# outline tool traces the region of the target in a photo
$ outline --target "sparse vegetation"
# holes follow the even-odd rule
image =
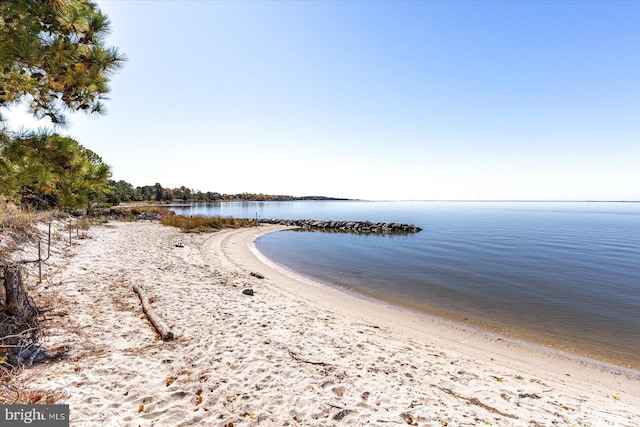
[[[150,214],[158,214],[162,215],[168,212],[166,209],[158,206],[139,205],[141,206],[120,206],[112,208],[111,211],[117,214],[122,215],[138,215],[147,213]]]
[[[14,205],[3,203],[0,207],[0,279],[3,285],[0,289],[0,403],[15,403],[31,401],[31,397],[25,397],[25,390],[10,383],[17,371],[23,366],[33,352],[41,331],[40,319],[36,306],[28,296],[22,282],[19,257],[30,247],[34,245],[38,238],[37,222],[45,219],[42,213],[34,213],[20,209]]]
[[[193,231],[211,231],[226,228],[237,228],[259,226],[258,222],[254,220],[225,217],[218,217],[192,216],[190,217],[168,213],[169,214],[161,216],[161,223],[164,225],[176,227],[188,232]]]

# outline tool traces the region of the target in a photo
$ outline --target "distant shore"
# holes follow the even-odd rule
[[[108,424],[163,425],[333,425],[383,424],[432,425],[490,424],[497,425],[633,425],[640,417],[640,373],[606,368],[455,326],[439,320],[356,297],[300,277],[266,260],[251,244],[258,235],[284,228],[276,225],[188,235],[153,222],[112,222],[94,229],[73,249],[74,255],[56,260],[49,273],[54,277],[41,292],[57,301],[45,345],[50,350],[65,348],[65,358],[29,369],[20,377],[31,387],[45,389],[60,395],[60,403],[70,403],[72,426]],[[171,342],[160,342],[140,311],[140,302],[131,287],[135,284],[144,287],[157,314],[164,319],[177,337]],[[253,296],[242,293],[251,288]]]

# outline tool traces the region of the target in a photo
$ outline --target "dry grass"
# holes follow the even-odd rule
[[[40,236],[36,227],[38,223],[47,223],[61,215],[56,211],[34,212],[29,210],[25,210],[16,205],[0,202],[0,265],[12,260],[12,255],[18,251],[23,249],[29,245],[35,245]]]
[[[30,365],[38,354],[40,350],[38,342],[42,332],[41,316],[28,319],[20,320],[13,316],[7,315],[5,306],[0,312],[0,403],[36,403],[29,395],[29,391],[16,380],[19,372]]]
[[[126,213],[135,215],[147,213],[153,213],[158,214],[165,210],[167,210],[160,206],[138,205],[128,205],[124,206],[119,206],[111,208],[112,211],[118,214]]]
[[[176,227],[186,231],[213,231],[226,228],[237,228],[259,226],[258,222],[254,220],[244,219],[240,219],[225,217],[216,217],[194,216],[189,217],[178,215],[166,215],[161,218],[161,223],[164,225]]]
[[[5,262],[18,247],[25,244],[32,243],[36,235],[36,224],[37,220],[35,214],[21,209],[11,204],[0,205],[0,263]]]
[[[7,403],[51,403],[53,397],[46,392],[30,390],[20,383],[18,377],[21,370],[30,365],[38,354],[40,349],[38,342],[42,332],[41,316],[20,319],[7,313],[7,307],[3,305],[5,301],[4,271],[7,266],[16,264],[24,261],[22,257],[36,246],[41,234],[38,229],[38,223],[47,223],[57,216],[57,212],[33,212],[11,204],[0,202],[0,384],[0,404]],[[22,276],[28,272],[21,268]]]

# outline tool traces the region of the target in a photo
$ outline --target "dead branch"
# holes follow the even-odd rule
[[[324,362],[318,362],[308,361],[303,359],[298,356],[297,355],[297,354],[290,350],[288,350],[288,352],[294,360],[298,361],[299,362],[305,363],[313,365],[326,366],[331,366],[331,364]]]
[[[4,381],[0,381],[0,403],[4,404],[9,403],[13,403],[19,400],[20,394],[19,390],[15,386],[8,383]]]
[[[25,333],[31,332],[33,331],[37,331],[37,328],[31,328],[27,329],[18,334],[11,335],[0,337],[0,341],[2,341],[13,338],[23,338]]]
[[[490,412],[506,417],[513,419],[520,419],[515,415],[502,412],[501,411],[482,402],[476,397],[470,398],[461,395],[455,392],[450,389],[433,385],[436,388],[442,391],[459,399],[465,400],[469,403],[480,407]]]

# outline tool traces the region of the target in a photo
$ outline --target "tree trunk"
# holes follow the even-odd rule
[[[37,315],[37,310],[30,300],[23,284],[20,269],[16,266],[2,266],[6,296],[7,315],[15,316],[19,321],[26,320],[30,320]]]

